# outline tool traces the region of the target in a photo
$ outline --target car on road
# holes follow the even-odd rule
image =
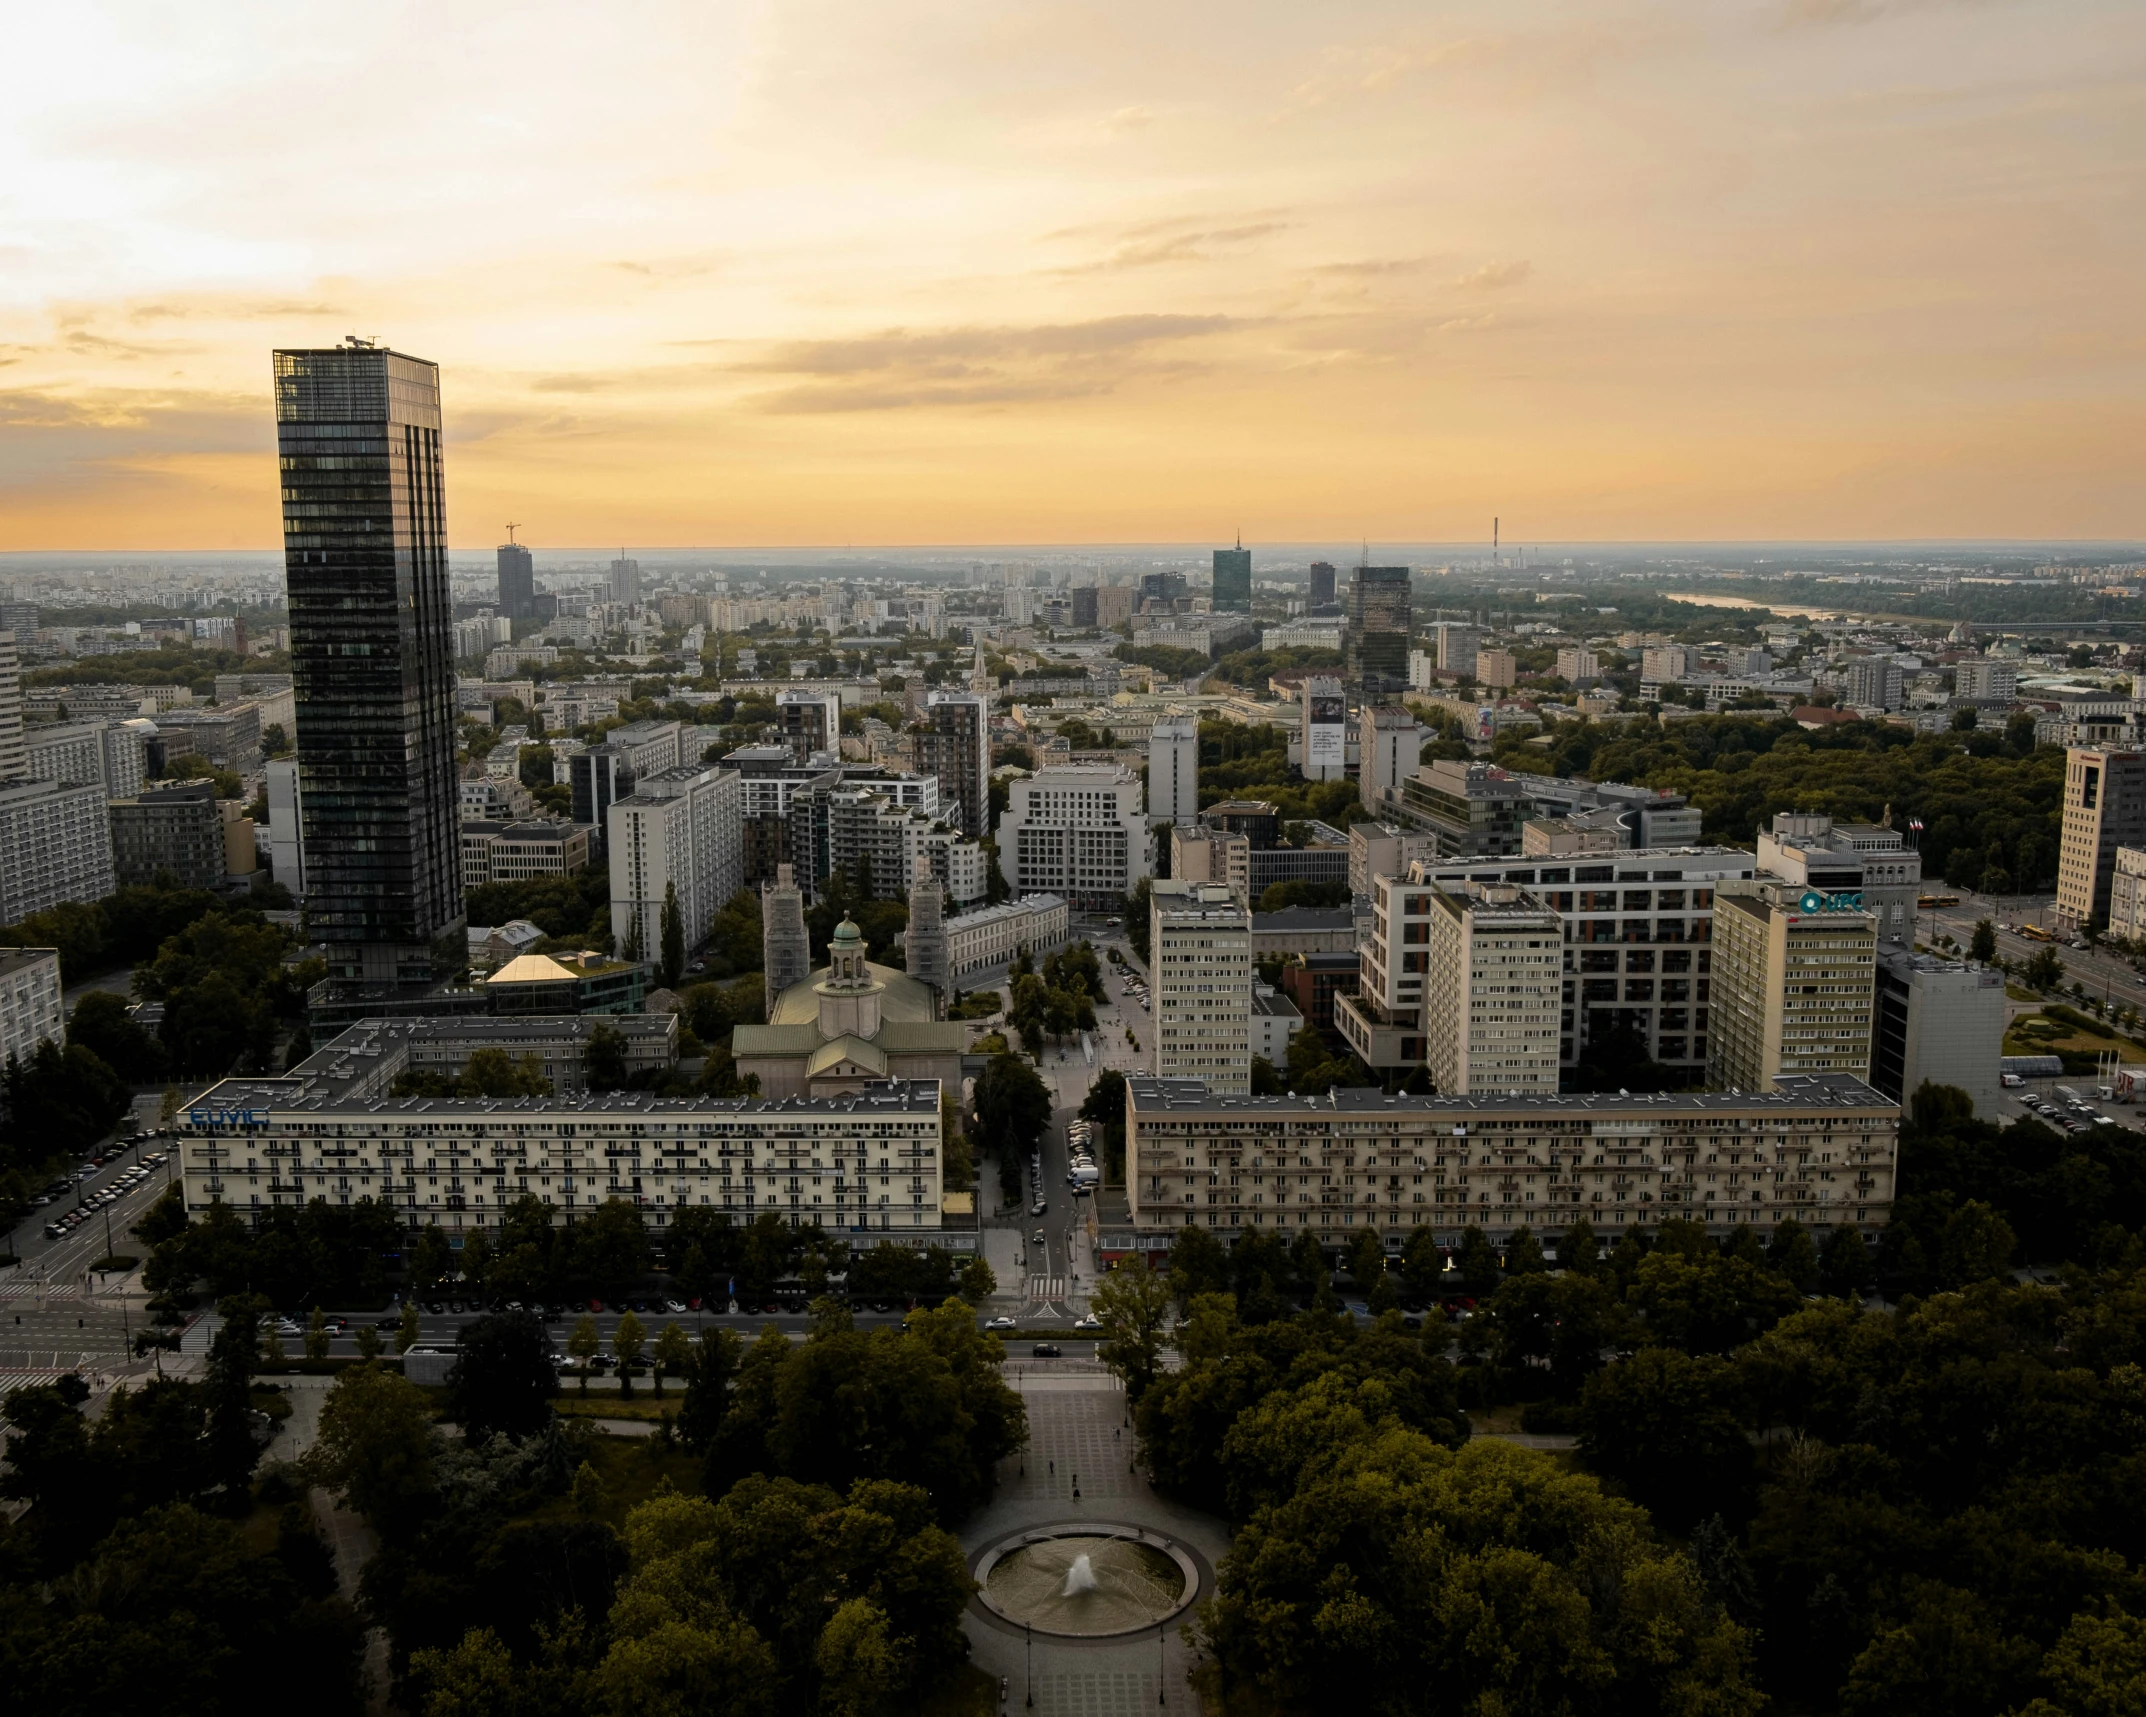
[[[1045,1231],[1039,1228],[1032,1233],[1032,1243],[1041,1245],[1045,1242]]]
[[[1016,1320],[1009,1315],[999,1315],[988,1320],[985,1329],[1011,1329],[1016,1327]]]
[[[1062,1357],[1062,1350],[1057,1344],[1046,1342],[1038,1342],[1032,1349],[1032,1356],[1036,1358],[1048,1358],[1053,1359]]]
[[[1076,1330],[1100,1330],[1102,1326],[1099,1318],[1092,1313],[1088,1313],[1075,1320],[1073,1327]]]

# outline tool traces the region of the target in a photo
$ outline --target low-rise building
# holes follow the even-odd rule
[[[131,798],[112,801],[109,807],[112,863],[118,887],[147,886],[166,873],[182,887],[216,888],[227,875],[224,820],[213,783],[203,781],[146,790]]]
[[[1308,1231],[1323,1245],[1347,1246],[1363,1228],[1375,1228],[1394,1250],[1420,1225],[1450,1248],[1471,1225],[1502,1245],[1523,1225],[1547,1241],[1584,1215],[1599,1234],[1679,1216],[1703,1223],[1718,1238],[1750,1225],[1764,1237],[1784,1221],[1873,1234],[1887,1223],[1895,1193],[1899,1107],[1853,1076],[1783,1076],[1759,1090],[1651,1095],[1387,1095],[1375,1087],[1338,1088],[1319,1096],[1255,1097],[1214,1092],[1197,1079],[1127,1079],[1127,1184],[1135,1233],[1161,1236],[1197,1224],[1224,1238],[1263,1233],[1287,1242]]]
[[[1353,952],[1312,953],[1297,958],[1283,968],[1280,982],[1308,1025],[1322,1032],[1336,1029],[1336,998],[1355,991],[1359,978],[1360,954]]]
[[[590,861],[590,830],[582,825],[550,820],[520,821],[465,820],[459,826],[464,888],[541,876],[569,876],[586,868]]]
[[[1291,998],[1272,986],[1256,982],[1252,986],[1250,1021],[1252,1054],[1277,1069],[1286,1067],[1290,1039],[1304,1024],[1303,1016]]]
[[[545,1099],[410,1099],[388,1102],[369,1094],[372,1060],[355,1055],[318,1072],[220,1080],[181,1111],[176,1129],[186,1205],[197,1216],[221,1203],[252,1222],[276,1207],[378,1201],[408,1229],[497,1230],[506,1207],[527,1194],[541,1200],[555,1226],[565,1227],[614,1199],[634,1206],[658,1235],[687,1206],[717,1210],[742,1227],[769,1213],[790,1224],[861,1233],[918,1234],[940,1228],[943,1162],[940,1082],[878,1082],[830,1097],[779,1099],[657,1098],[631,1091]]]
[[[495,971],[521,955],[535,951],[538,944],[547,939],[545,931],[527,919],[516,919],[499,926],[470,926],[466,932],[469,964],[473,972],[485,974]]]
[[[1358,927],[1354,914],[1347,908],[1329,909],[1294,907],[1271,913],[1254,912],[1251,916],[1252,946],[1255,962],[1315,953],[1342,952],[1353,953],[1357,945]]]
[[[1031,895],[949,918],[944,923],[950,976],[956,979],[1009,966],[1020,951],[1026,949],[1034,960],[1065,945],[1070,933],[1070,910],[1063,896]]]

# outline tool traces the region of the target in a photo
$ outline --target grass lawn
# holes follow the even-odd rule
[[[556,1397],[553,1402],[554,1411],[565,1418],[657,1420],[667,1413],[675,1413],[680,1403],[680,1392],[673,1390],[660,1403],[645,1392],[638,1392],[632,1397],[623,1399],[614,1391],[598,1391],[583,1395],[577,1392]]]
[[[946,1683],[922,1700],[915,1710],[919,1717],[992,1717],[999,1711],[997,1679],[973,1665],[963,1665],[951,1675]]]
[[[650,1498],[665,1480],[680,1493],[697,1494],[702,1490],[702,1458],[675,1446],[661,1449],[651,1438],[607,1436],[600,1431],[590,1441],[586,1458],[603,1486],[590,1515],[622,1531],[629,1510]],[[540,1520],[574,1518],[580,1511],[572,1494],[551,1498],[525,1518]]]

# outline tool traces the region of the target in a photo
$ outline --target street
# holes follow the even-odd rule
[[[2050,944],[2019,935],[2015,930],[1997,928],[1997,953],[2013,963],[2023,963],[2043,947],[2053,947],[2065,966],[2065,982],[2079,981],[2090,994],[2104,998],[2110,1006],[2132,1005],[2146,1011],[2146,978],[2126,956],[2102,946],[2085,951],[2071,947],[2064,939]],[[2054,896],[1991,898],[1962,891],[1956,907],[1924,908],[1918,915],[1917,940],[1931,944],[1938,930],[1951,934],[1964,950],[1970,943],[1977,921],[1987,918],[1997,927],[2027,923],[2055,931]]]

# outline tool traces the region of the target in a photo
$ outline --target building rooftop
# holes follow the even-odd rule
[[[58,961],[57,949],[29,947],[11,948],[0,949],[0,976],[4,976],[27,967]]]
[[[1774,1080],[1774,1089],[1761,1093],[1706,1092],[1587,1094],[1547,1094],[1387,1095],[1376,1087],[1337,1088],[1319,1096],[1226,1096],[1211,1094],[1203,1081],[1136,1074],[1127,1076],[1128,1093],[1135,1113],[1216,1112],[1319,1115],[1384,1113],[1437,1115],[1530,1110],[1583,1115],[1693,1114],[1727,1109],[1832,1107],[1897,1110],[1898,1105],[1865,1082],[1848,1075],[1783,1075]]]
[[[1026,916],[1063,907],[1067,904],[1062,897],[1046,893],[1027,894],[1017,899],[988,906],[944,920],[944,928],[950,932],[956,929],[970,929],[991,923],[995,920]]]
[[[1271,913],[1252,913],[1252,926],[1255,931],[1270,933],[1296,931],[1346,931],[1354,928],[1354,915],[1346,908],[1328,908],[1290,907]]]
[[[423,1114],[448,1119],[505,1115],[734,1117],[775,1115],[938,1114],[941,1097],[938,1080],[893,1080],[828,1097],[779,1099],[690,1097],[661,1099],[644,1092],[618,1091],[549,1098],[485,1099],[396,1098],[344,1100],[339,1090],[292,1075],[279,1078],[255,1077],[225,1079],[197,1097],[182,1114],[188,1126],[251,1125],[269,1112],[299,1110],[310,1113]]]

